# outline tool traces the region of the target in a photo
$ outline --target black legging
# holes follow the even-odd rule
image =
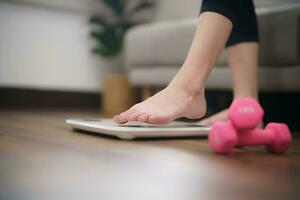
[[[200,13],[207,11],[214,12],[218,13],[228,18],[233,24],[233,28],[231,33],[226,44],[226,48],[227,47],[243,42],[258,42],[258,28],[254,5],[252,0],[203,0]]]

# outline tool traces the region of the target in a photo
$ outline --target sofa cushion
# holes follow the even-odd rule
[[[260,91],[273,91],[300,92],[300,81],[299,77],[300,71],[300,65],[297,66],[279,68],[263,67],[259,69],[258,77],[259,81],[259,87]],[[135,68],[129,71],[129,78],[131,83],[136,86],[146,85],[149,86],[166,86],[172,79],[175,75],[179,69],[179,66],[161,66],[154,68],[154,70],[152,66],[146,66],[142,68]],[[219,66],[215,67],[210,75],[206,84],[207,89],[223,89],[232,90],[229,68]]]
[[[155,22],[170,21],[179,20],[192,18],[196,17],[199,13],[202,1],[203,0],[160,0],[156,1],[157,6],[156,9],[156,14],[154,17]],[[254,0],[254,3],[256,7],[264,7],[272,5],[280,5],[288,3],[299,3],[299,0]]]
[[[149,25],[142,25],[135,28],[129,31],[126,38],[125,50],[126,56],[126,65],[131,67],[132,66],[141,66],[145,65],[148,66],[171,65],[178,65],[183,62],[193,38],[196,26],[196,19],[191,20],[187,20],[170,22],[164,22],[156,23]]]
[[[192,19],[167,22],[162,22],[139,26],[129,31],[126,38],[125,53],[126,51],[126,66],[132,67],[153,66],[159,66],[163,65],[168,66],[176,66],[182,64],[187,54],[195,32],[197,18]],[[287,66],[294,65],[299,63],[299,53],[298,46],[299,42],[298,27],[300,7],[291,10],[290,8],[285,12],[278,11],[276,8],[269,7],[267,8],[258,8],[257,13],[259,17],[260,43],[260,49],[259,62],[261,66]],[[224,51],[216,64],[223,66],[227,66],[226,57],[226,51]]]
[[[202,0],[158,0],[157,3],[156,15],[153,19],[158,22],[180,20],[192,18],[198,15],[199,13]]]
[[[295,65],[299,63],[299,46],[300,42],[299,40],[300,36],[298,31],[299,25],[300,8],[298,3],[298,5],[291,4],[278,7],[262,8],[257,9],[259,27],[260,39],[260,48],[259,61],[260,65],[271,66],[286,66]]]

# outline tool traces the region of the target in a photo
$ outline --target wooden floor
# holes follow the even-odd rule
[[[237,150],[230,156],[213,155],[207,143],[207,139],[178,139],[123,141],[117,139],[89,134],[74,132],[64,123],[65,118],[78,117],[99,117],[99,113],[86,111],[56,110],[17,110],[1,109],[0,114],[0,199],[28,200],[43,199],[63,199],[132,200],[161,200],[203,200],[215,199],[219,200],[232,199],[299,199],[300,193],[300,138],[294,137],[293,144],[289,152],[285,156],[268,154],[263,148],[250,148]]]

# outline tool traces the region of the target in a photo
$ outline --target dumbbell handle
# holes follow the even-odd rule
[[[237,145],[240,146],[245,146],[264,145],[271,144],[274,140],[274,136],[273,131],[265,129],[257,129],[259,128],[251,130],[239,132],[238,134],[238,138]]]

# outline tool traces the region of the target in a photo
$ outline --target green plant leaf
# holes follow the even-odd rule
[[[134,22],[130,20],[130,15],[145,9],[153,6],[152,0],[145,0],[139,1],[134,8],[130,10],[128,14],[125,13],[127,1],[125,0],[99,0],[107,6],[113,13],[117,19],[113,21],[108,21],[104,18],[100,16],[93,16],[88,20],[91,24],[100,26],[101,28],[96,30],[92,29],[90,33],[90,37],[94,39],[96,43],[96,48],[91,50],[96,54],[101,55],[105,57],[111,57],[115,56],[121,52],[123,47],[124,36],[126,32],[129,29],[141,23],[138,22]]]
[[[92,52],[99,55],[107,57],[112,57],[118,55],[116,54],[119,54],[114,51],[109,50],[111,49],[98,47],[93,49],[92,48]]]
[[[109,7],[116,16],[122,16],[124,12],[125,8],[125,5],[124,0],[100,0],[108,7]]]
[[[132,14],[140,11],[146,9],[150,8],[154,6],[154,3],[151,1],[146,1],[148,0],[140,2],[129,11],[129,13],[133,13]]]
[[[89,20],[89,23],[102,26],[107,27],[108,25],[107,21],[103,17],[97,16],[91,16]]]
[[[114,26],[99,32],[93,31],[89,34],[97,41],[97,48],[93,49],[93,52],[97,54],[99,54],[103,56],[114,56],[118,54],[121,51],[123,43],[123,39],[124,35],[122,32],[120,34],[120,27],[118,26]]]
[[[124,33],[131,28],[141,23],[129,21],[122,21],[119,25],[121,29],[122,29]]]
[[[112,33],[104,32],[91,32],[91,37],[92,37],[102,46],[108,46],[111,44],[109,43],[113,43],[110,40],[114,39],[112,35],[110,34]]]

